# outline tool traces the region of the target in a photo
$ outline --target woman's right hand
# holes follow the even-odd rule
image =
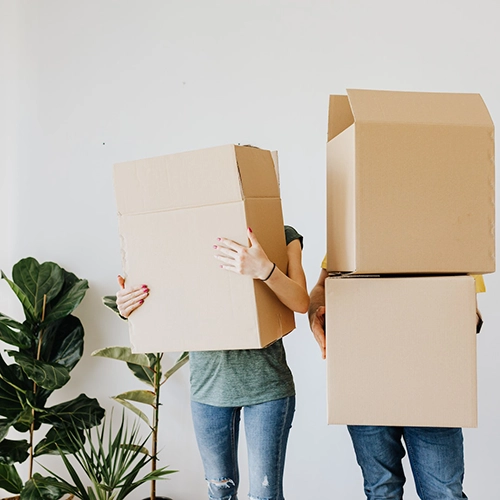
[[[125,279],[119,275],[118,278],[118,282],[120,289],[116,294],[116,304],[120,314],[123,318],[128,318],[132,312],[142,305],[149,294],[149,289],[147,285],[141,285],[134,287],[125,287]]]

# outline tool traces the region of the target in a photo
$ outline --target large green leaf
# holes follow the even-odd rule
[[[27,432],[30,428],[34,418],[33,412],[30,407],[26,407],[17,417],[13,425],[15,429],[19,432]],[[40,427],[39,423],[35,422],[35,431]]]
[[[49,323],[68,315],[71,314],[82,301],[88,288],[88,281],[86,280],[77,278],[74,274],[68,272],[63,269],[62,270],[64,277],[64,285],[60,293],[50,304],[45,320],[45,324]]]
[[[165,374],[162,383],[169,379],[172,375],[176,372],[189,361],[189,352],[183,352],[173,365]]]
[[[17,471],[13,465],[0,464],[0,487],[12,493],[16,494],[20,493],[23,487],[23,483]]]
[[[0,440],[4,439],[7,434],[8,434],[9,430],[13,423],[13,421],[14,420],[1,418],[0,421]]]
[[[148,367],[152,366],[150,357],[145,354],[140,354],[132,353],[130,347],[113,346],[94,351],[91,355],[94,356],[106,357],[106,358],[118,360],[137,365]]]
[[[3,464],[22,463],[27,459],[29,455],[28,453],[29,445],[28,441],[24,440],[15,440],[3,439],[0,443],[0,463]]]
[[[50,477],[44,477],[37,473],[36,472],[26,484],[20,495],[20,500],[58,500],[64,493],[55,479]]]
[[[138,408],[127,400],[119,398],[118,396],[111,398],[113,399],[120,404],[134,413],[140,418],[150,427],[152,427],[150,421],[144,412],[143,412]]]
[[[0,415],[8,418],[13,419],[22,412],[24,407],[21,402],[20,396],[16,389],[9,384],[4,381],[5,380],[0,379]]]
[[[156,396],[153,391],[143,390],[133,390],[135,391],[130,391],[122,393],[114,397],[113,399],[118,399],[116,398],[147,404],[151,406],[154,406],[156,402]]]
[[[70,377],[69,370],[65,367],[56,363],[48,363],[34,359],[23,353],[14,351],[7,351],[8,354],[12,356],[21,367],[25,374],[38,385],[43,388],[49,390],[54,390],[64,386],[69,381]]]
[[[82,440],[85,440],[83,430],[70,427],[59,427],[61,428],[52,427],[46,435],[44,439],[39,442],[35,448],[34,456],[39,456],[45,454],[52,454],[59,455],[61,451],[67,454],[71,454],[78,450],[78,448],[75,443],[74,433],[78,432]]]
[[[46,295],[46,305],[58,295],[64,283],[64,276],[61,267],[52,262],[45,262],[40,265],[36,259],[30,257],[21,260],[13,266],[12,277],[14,283],[20,287],[29,299],[33,309],[33,316],[37,321],[41,321],[44,299]]]
[[[22,348],[28,348],[32,345],[34,338],[30,331],[22,324],[0,313],[0,340],[14,346]]]
[[[114,312],[122,318],[122,319],[126,320],[128,319],[122,316],[121,316],[118,308],[116,302],[116,295],[112,295],[114,296],[105,296],[102,298],[103,304]]]
[[[52,363],[56,363],[65,367],[71,371],[81,358],[83,354],[84,338],[84,332],[82,324],[80,320],[74,316],[69,315],[53,323],[44,331],[42,344],[40,354],[41,360]]]
[[[0,273],[1,278],[6,280],[9,285],[19,299],[23,307],[26,316],[30,321],[32,323],[37,321],[35,314],[34,308],[31,303],[26,293],[17,285],[13,281],[9,280],[5,274],[1,270]]]
[[[54,406],[46,409],[46,413],[39,415],[39,422],[52,425],[59,428],[68,425],[74,425],[80,428],[88,428],[99,424],[104,416],[104,410],[99,404],[97,399],[88,397],[84,394],[80,394],[77,398]]]

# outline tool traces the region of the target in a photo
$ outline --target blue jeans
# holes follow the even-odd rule
[[[283,493],[283,474],[287,441],[295,408],[295,395],[282,399],[243,407],[245,428],[248,452],[250,499],[284,500]],[[242,407],[219,407],[192,402],[191,406],[195,432],[208,486],[208,495],[210,499],[227,500],[236,500],[239,482],[239,473],[237,455],[240,415]]]
[[[368,500],[401,500],[403,496],[403,489],[405,478],[401,461],[405,454],[402,439],[404,439],[419,498],[425,500],[467,499],[462,489],[464,470],[463,437],[461,428],[404,427],[364,426],[348,426],[358,463],[362,469],[365,493]]]

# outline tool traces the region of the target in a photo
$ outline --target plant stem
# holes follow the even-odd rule
[[[34,458],[34,443],[35,421],[35,410],[36,409],[32,408],[32,421],[30,425],[29,437],[29,474],[28,478],[32,479],[33,472]],[[38,341],[37,352],[37,361],[39,361],[41,356],[41,349],[43,337],[43,330],[40,330]],[[41,322],[43,322],[45,318],[46,304],[47,295],[44,293],[43,300],[42,313]],[[37,390],[37,385],[35,381],[33,384],[33,395],[36,396]]]
[[[162,354],[157,352],[154,370],[154,380],[155,402],[153,409],[152,434],[152,438],[151,455],[152,453],[151,468],[152,472],[156,471],[157,463],[157,452],[158,430],[159,417],[160,397],[160,379]],[[151,480],[151,489],[150,500],[155,500],[156,496],[156,480]]]

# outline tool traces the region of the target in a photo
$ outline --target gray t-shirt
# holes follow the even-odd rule
[[[281,338],[266,348],[258,349],[218,351],[196,351],[190,353],[190,361],[191,399],[196,402],[207,404],[214,406],[229,407],[247,406],[275,400],[295,395],[295,389],[292,375],[286,361],[286,355]],[[292,226],[285,226],[286,245],[297,238],[302,246],[302,237]]]

